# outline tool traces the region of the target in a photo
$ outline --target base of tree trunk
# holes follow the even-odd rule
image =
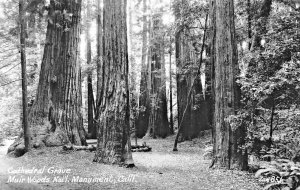
[[[67,136],[60,128],[56,128],[55,132],[51,132],[51,124],[47,121],[42,125],[36,125],[32,127],[31,126],[32,135],[31,137],[32,147],[29,148],[34,148],[53,147],[62,146],[70,143]],[[8,149],[7,155],[14,157],[18,157],[22,156],[26,153],[25,148],[23,134],[22,132],[20,135]]]

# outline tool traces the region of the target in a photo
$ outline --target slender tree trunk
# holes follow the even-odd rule
[[[93,139],[96,139],[97,133],[96,126],[95,128],[94,121],[94,116],[93,112],[94,108],[93,93],[92,78],[92,74],[93,73],[89,72],[87,78],[87,82],[88,102],[88,136]],[[87,65],[90,65],[92,56],[91,53],[91,41],[89,31],[91,27],[91,25],[90,21],[91,17],[90,12],[91,12],[90,7],[91,5],[90,0],[88,0],[87,3],[86,25],[86,53]]]
[[[181,30],[178,30],[175,36],[175,40],[177,72],[177,94],[178,116],[178,122],[183,124],[180,126],[181,138],[180,140],[186,140],[191,139],[197,137],[200,131],[203,130],[209,129],[207,114],[207,106],[203,94],[202,86],[200,77],[198,74],[197,70],[192,68],[196,67],[201,64],[197,61],[199,58],[191,43],[187,38],[185,32]],[[182,15],[185,10],[180,10],[180,6],[175,15],[177,20],[181,20]],[[182,7],[188,6],[188,1],[182,0]],[[193,88],[190,97],[188,95],[191,88]],[[204,39],[202,43],[206,43]],[[188,101],[189,98],[192,101]],[[192,86],[192,85],[193,83],[196,83]]]
[[[188,95],[190,87],[189,81],[187,77],[184,73],[183,71],[186,59],[186,57],[189,53],[187,50],[187,45],[185,40],[184,39],[184,34],[183,30],[179,30],[175,35],[175,53],[177,73],[176,79],[177,85],[177,94],[178,116],[178,121],[179,125],[181,124],[178,131],[178,135],[182,135],[181,134],[184,129],[189,130],[188,128],[191,126],[191,116],[190,109],[186,109],[186,105],[188,104],[188,99],[189,99]],[[176,20],[181,20],[182,15],[181,12],[183,12],[182,8],[178,8],[178,10],[176,10]],[[181,0],[182,7],[184,7],[184,4],[188,4],[186,0]]]
[[[172,76],[173,78],[172,73],[172,38],[170,34],[170,39],[169,60],[169,75],[170,77],[169,81],[170,85],[169,83],[170,97],[169,96],[170,100],[170,134],[174,134],[174,129],[173,112],[173,86],[172,88],[173,83]]]
[[[234,168],[241,169],[247,169],[247,151],[244,151],[241,147],[245,144],[246,131],[244,126],[240,126],[236,129],[232,129],[229,120],[230,116],[234,116],[239,106],[239,95],[235,79],[238,70],[237,67],[237,50],[235,38],[234,7],[233,0],[213,0],[212,10],[213,14],[211,18],[215,32],[214,31],[212,48],[214,64],[214,113],[213,128],[214,126],[213,141],[214,145],[213,150],[213,161],[212,166],[219,167],[224,167],[230,169]]]
[[[96,162],[111,164],[124,164],[128,166],[134,166],[131,153],[131,148],[129,131],[130,119],[129,91],[128,60],[127,34],[126,13],[126,0],[104,0],[104,14],[103,18],[104,45],[103,50],[104,54],[104,63],[103,65],[105,72],[103,76],[104,84],[103,89],[104,91],[100,107],[96,107],[100,112],[98,138],[97,148],[94,160]]]
[[[101,101],[103,94],[103,85],[104,87],[103,79],[105,72],[103,65],[103,31],[102,18],[103,12],[101,8],[101,6],[102,0],[97,0],[97,90],[96,107],[99,107],[101,103]],[[96,121],[101,113],[97,111],[99,110],[96,110],[95,115]]]
[[[26,50],[25,31],[26,33],[25,28],[24,23],[25,25],[24,18],[24,8],[25,4],[24,0],[19,0],[19,12],[20,32],[20,46],[21,60],[22,80],[22,104],[23,112],[22,119],[24,138],[25,151],[24,153],[30,150],[31,146],[31,137],[30,128],[28,124],[28,113],[27,106],[28,102],[27,97],[27,81],[26,62]]]
[[[271,148],[272,143],[273,129],[273,124],[275,109],[275,104],[273,99],[273,103],[271,111],[270,125],[270,129],[269,134],[270,135],[269,140],[269,145]]]

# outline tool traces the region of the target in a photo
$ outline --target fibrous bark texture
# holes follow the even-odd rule
[[[103,91],[103,96],[101,100],[98,101],[102,102],[98,108],[100,114],[99,123],[97,150],[95,156],[94,161],[102,163],[113,164],[120,164],[133,165],[131,153],[129,134],[129,101],[128,68],[127,32],[126,17],[126,0],[104,0],[103,32],[104,38],[103,56],[104,60],[104,71],[102,78],[104,86],[102,87]]]
[[[235,130],[231,126],[230,116],[234,116],[239,106],[239,95],[235,79],[238,73],[237,66],[237,51],[235,37],[234,10],[233,0],[212,0],[212,13],[211,21],[214,32],[212,32],[213,36],[212,53],[214,64],[213,62],[214,70],[214,81],[213,85],[214,97],[213,136],[213,141],[214,145],[213,150],[213,163],[215,167],[225,167],[230,169],[234,168],[241,169],[246,169],[247,165],[247,152],[242,147],[245,142],[245,137],[246,131],[244,126],[240,126]]]
[[[81,10],[81,0],[76,1],[70,0],[51,0],[49,8],[49,17],[46,37],[46,41],[42,63],[37,93],[35,101],[29,113],[29,122],[32,128],[33,142],[33,147],[45,146],[59,146],[68,143],[79,145],[84,145],[86,144],[81,111],[82,100],[81,91],[81,70],[78,58],[78,51],[80,30]],[[19,143],[18,139],[10,148],[10,152],[14,150]]]

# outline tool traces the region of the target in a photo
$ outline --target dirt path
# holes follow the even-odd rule
[[[133,157],[137,168],[131,169],[127,169],[122,167],[92,163],[94,153],[81,151],[66,153],[61,151],[61,148],[49,148],[33,151],[20,158],[7,158],[5,155],[0,157],[1,164],[0,177],[0,189],[71,189],[75,190],[84,189],[118,189],[122,190],[141,189],[159,189],[164,190],[168,189],[177,190],[190,189],[209,190],[213,189],[220,190],[252,190],[261,189],[253,179],[246,173],[234,171],[212,170],[208,168],[210,161],[202,159],[203,145],[199,140],[186,142],[179,144],[179,152],[171,152],[174,137],[170,137],[166,139],[150,139],[145,142],[153,148],[153,152],[140,153],[142,152],[133,153]],[[40,169],[45,168],[42,174],[15,174],[11,172],[21,168],[25,169]],[[66,171],[69,170],[69,174],[51,174],[53,168]],[[44,179],[44,182],[36,183],[34,182],[28,183],[28,178],[31,179],[35,176],[36,179]],[[8,182],[14,177],[20,180],[24,178],[24,183],[18,183]],[[140,139],[139,144],[143,143]],[[85,182],[75,181],[81,180]],[[95,180],[90,182],[87,180]]]

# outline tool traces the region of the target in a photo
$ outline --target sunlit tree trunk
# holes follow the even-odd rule
[[[104,77],[103,96],[101,100],[101,105],[97,108],[100,112],[97,149],[94,160],[96,162],[111,164],[118,164],[130,166],[134,166],[132,158],[130,142],[129,129],[130,116],[129,97],[128,60],[127,37],[126,10],[126,0],[104,0],[103,30],[104,40],[103,44],[104,44],[103,50],[104,62],[103,66],[105,71]]]
[[[213,148],[213,161],[212,166],[217,167],[224,167],[230,169],[236,168],[237,169],[247,169],[247,152],[242,147],[245,143],[246,131],[245,126],[240,126],[235,130],[231,126],[230,116],[234,116],[239,106],[239,92],[235,79],[238,73],[237,54],[234,17],[234,7],[233,0],[212,0],[212,6],[211,11],[214,13],[211,15],[211,19],[213,26],[212,47],[214,71],[214,84],[213,82],[214,95],[213,140],[214,145]]]

